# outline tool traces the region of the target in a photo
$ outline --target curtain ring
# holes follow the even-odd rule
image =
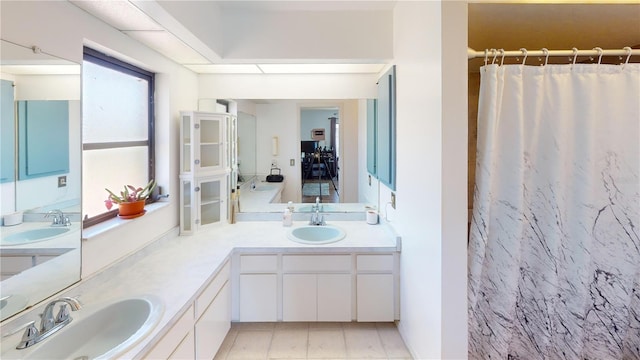
[[[598,59],[598,65],[602,64],[601,63],[601,61],[603,54],[603,49],[599,47],[596,47],[593,49],[597,51],[599,56]]]
[[[543,48],[541,49],[542,51],[545,55],[545,59],[544,66],[546,66],[548,62],[549,54],[549,50],[547,48]]]
[[[485,48],[484,53],[484,66],[487,66],[488,62],[488,49]]]
[[[495,61],[497,57],[498,53],[496,49],[492,49],[489,51],[491,51],[493,55],[492,64],[492,65],[495,64]]]
[[[572,47],[573,55],[573,60],[571,65],[572,65],[571,67],[572,69],[575,64],[577,59],[578,53],[578,49],[574,47],[573,49]]]
[[[623,48],[623,49],[628,52],[626,60],[624,64],[623,63],[623,67],[624,69],[624,65],[628,64],[629,61],[632,53],[632,48],[628,46],[626,47]]]
[[[504,61],[505,54],[505,50],[504,49],[500,49],[499,52],[500,52],[502,56],[501,57],[501,61],[500,66],[502,66]]]
[[[520,51],[523,52],[523,56],[524,56],[522,63],[522,65],[525,65],[528,54],[528,50],[527,52],[526,48],[521,48]]]

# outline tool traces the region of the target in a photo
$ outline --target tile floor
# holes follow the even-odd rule
[[[394,323],[325,323],[321,322],[301,323],[233,323],[229,332],[214,360],[252,360],[263,359],[267,360],[288,359],[412,359]]]

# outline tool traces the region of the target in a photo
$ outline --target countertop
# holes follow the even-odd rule
[[[206,231],[190,236],[176,236],[176,232],[172,231],[145,248],[71,288],[60,296],[77,296],[87,309],[93,309],[110,302],[139,295],[150,295],[160,297],[164,303],[163,315],[152,331],[120,358],[141,358],[153,345],[155,340],[166,333],[195,299],[202,287],[208,283],[234,252],[252,253],[259,252],[319,253],[344,252],[391,252],[400,250],[399,239],[388,225],[368,225],[363,221],[336,221],[328,223],[344,229],[347,237],[339,242],[323,245],[309,245],[296,243],[287,238],[287,233],[292,227],[284,227],[280,221],[256,221],[231,224],[219,224]],[[18,344],[22,331],[2,339],[2,358],[14,358],[16,352],[12,349]],[[2,335],[16,327],[36,318],[39,308],[2,325]],[[76,322],[83,318],[83,310],[71,313]],[[307,222],[295,221],[293,227],[305,226]],[[19,356],[24,356],[26,350],[20,350]]]

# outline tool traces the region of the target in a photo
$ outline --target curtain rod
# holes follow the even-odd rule
[[[591,50],[579,50],[575,48],[570,50],[546,50],[548,49],[534,50],[529,51],[525,49],[506,51],[503,49],[488,49],[484,51],[477,51],[471,48],[468,48],[468,59],[481,58],[487,57],[491,59],[495,58],[523,56],[535,56],[539,57],[556,56],[566,56],[570,57],[585,56],[640,56],[640,49],[631,49],[629,46],[622,49],[608,49],[604,50],[599,48],[595,48]]]

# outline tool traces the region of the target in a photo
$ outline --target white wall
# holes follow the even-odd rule
[[[39,2],[1,1],[2,13],[1,32],[2,38],[28,46],[37,45],[45,51],[78,63],[82,62],[82,47],[86,44],[156,73],[156,158],[156,171],[158,183],[170,195],[170,205],[115,230],[93,237],[88,241],[83,242],[82,277],[86,277],[157,238],[178,225],[178,163],[179,111],[185,109],[195,109],[197,105],[197,78],[195,74],[178,65],[93,17],[66,1],[43,1]]]
[[[401,270],[401,315],[399,330],[415,358],[424,359],[440,359],[443,355],[441,348],[442,304],[441,251],[442,245],[442,154],[441,51],[441,7],[439,2],[397,2],[394,13],[394,61],[397,66],[397,191],[396,210],[389,215],[393,225],[402,237]],[[385,191],[381,191],[381,204],[390,201]]]

